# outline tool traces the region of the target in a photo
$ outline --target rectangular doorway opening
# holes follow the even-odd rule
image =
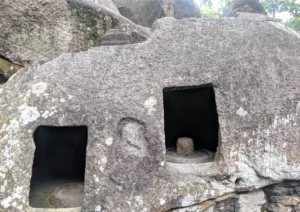
[[[65,126],[61,127],[51,126],[38,126],[33,135],[34,141],[36,148],[34,156],[30,186],[29,205],[35,208],[64,208],[81,206],[84,194],[84,182],[86,150],[88,135],[87,126]]]
[[[195,152],[200,149],[210,152],[214,155],[217,149],[218,143],[219,125],[213,84],[209,83],[204,85],[196,86],[170,87],[163,89],[164,116],[165,126],[165,143],[167,151],[172,150],[176,152],[177,144],[177,140],[180,138],[192,138]],[[190,160],[195,162],[195,160]]]

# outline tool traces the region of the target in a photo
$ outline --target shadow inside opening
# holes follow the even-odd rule
[[[196,86],[170,87],[163,89],[164,116],[165,126],[165,143],[167,151],[172,152],[168,156],[176,161],[180,161],[182,159],[186,161],[188,157],[180,157],[176,155],[177,139],[183,137],[193,138],[195,153],[198,151],[199,154],[190,156],[190,157],[195,157],[195,160],[191,158],[190,161],[199,162],[198,157],[207,154],[210,159],[214,157],[214,153],[217,151],[219,132],[219,125],[213,84],[212,83]],[[199,150],[204,153],[199,153]]]
[[[62,127],[50,126],[39,126],[35,131],[33,137],[36,148],[35,152],[30,185],[29,204],[31,207],[38,208],[64,208],[81,206],[84,194],[84,184],[85,164],[87,140],[87,126],[66,126]]]

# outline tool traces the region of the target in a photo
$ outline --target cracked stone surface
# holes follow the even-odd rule
[[[84,51],[94,46],[100,46],[102,41],[102,37],[108,29],[116,29],[121,24],[126,24],[130,30],[130,42],[133,43],[144,41],[150,33],[150,29],[135,24],[121,15],[114,4],[111,0],[44,0],[40,1],[32,0],[27,0],[26,3],[18,0],[5,0],[0,2],[0,55],[4,56],[17,64],[24,65],[34,62],[50,60],[65,52],[75,52]]]
[[[37,211],[28,206],[29,185],[35,147],[32,137],[34,130],[40,125],[64,126],[69,125],[88,125],[88,140],[85,177],[85,195],[81,211],[121,212],[128,211],[158,212],[207,204],[206,211],[220,210],[225,207],[233,208],[232,199],[236,199],[237,183],[241,192],[248,192],[287,180],[300,180],[300,148],[299,135],[300,113],[300,57],[300,35],[274,22],[231,18],[215,19],[183,19],[165,18],[157,21],[153,32],[146,42],[131,45],[95,47],[85,52],[63,54],[49,62],[22,69],[0,88],[0,211]],[[164,115],[163,106],[163,87],[200,85],[213,82],[220,128],[220,139],[217,152],[213,162],[197,164],[183,164],[169,163],[165,161]],[[80,210],[75,208],[67,210],[72,211]],[[218,200],[218,204],[210,200]]]
[[[265,193],[261,190],[257,190],[257,191],[250,192],[245,194],[240,194],[238,197],[236,204],[236,211],[239,212],[261,212],[262,207],[266,202],[266,197]]]

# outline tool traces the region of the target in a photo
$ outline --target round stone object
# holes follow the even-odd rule
[[[60,208],[77,207],[81,206],[83,202],[84,192],[84,185],[81,183],[69,183],[64,185],[57,188],[52,194],[49,200],[50,204],[56,208]]]
[[[173,163],[190,164],[204,163],[211,162],[214,160],[215,153],[211,151],[204,149],[195,149],[194,153],[190,155],[185,156],[181,156],[177,154],[176,149],[175,147],[171,148],[168,148],[166,152],[166,161],[169,162]]]
[[[190,155],[194,153],[194,143],[192,138],[184,137],[180,137],[182,138],[178,138],[177,143],[177,154],[181,156],[185,156]]]

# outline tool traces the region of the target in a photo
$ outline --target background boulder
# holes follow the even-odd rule
[[[9,1],[0,1],[0,54],[12,61],[18,64],[22,65],[37,61],[42,61],[51,59],[59,55],[64,52],[76,52],[86,50],[93,46],[97,46],[101,45],[102,37],[108,29],[118,28],[119,24],[127,24],[132,34],[131,43],[139,42],[143,41],[149,36],[150,30],[137,25],[120,15],[112,2],[108,0],[100,0],[96,3],[90,0],[45,0],[41,1],[29,0],[24,3],[18,0],[13,0]]]
[[[264,15],[268,15],[267,14],[262,4],[257,0],[235,0],[233,1],[232,1],[228,10],[229,11],[223,11],[225,12],[224,16],[238,16],[239,11],[240,12],[249,13],[259,13]]]
[[[196,3],[192,0],[113,0],[122,15],[126,17],[136,23],[143,26],[151,27],[155,20],[166,16],[170,17],[174,17],[180,19],[185,18],[196,17],[200,17],[200,11]]]

